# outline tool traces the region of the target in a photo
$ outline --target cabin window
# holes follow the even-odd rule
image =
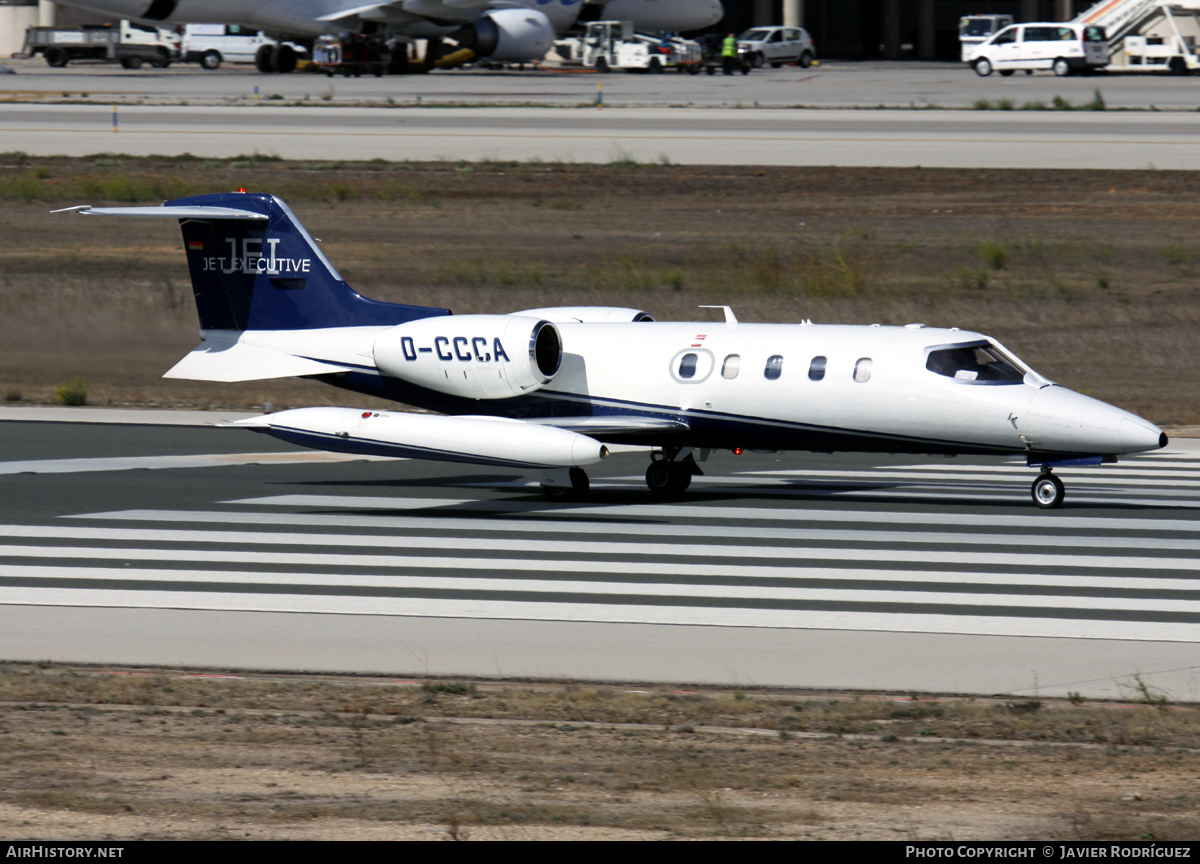
[[[872,362],[871,358],[861,358],[856,362],[854,370],[854,381],[861,383],[866,383],[870,378],[871,374]]]
[[[1023,382],[1025,371],[1018,360],[1009,356],[996,346],[987,341],[962,345],[938,347],[929,351],[926,364],[927,369],[940,375],[964,382],[996,384],[1014,384]]]
[[[776,380],[780,378],[782,370],[783,357],[780,355],[773,355],[768,358],[764,371],[764,377],[769,380]]]
[[[808,374],[809,379],[813,381],[819,381],[823,379],[825,375],[827,360],[826,356],[817,356],[812,359]]]
[[[678,370],[679,377],[683,379],[690,379],[694,377],[696,373],[697,363],[697,355],[694,353],[687,353],[681,358]]]
[[[723,363],[722,370],[722,377],[726,379],[733,379],[737,377],[740,367],[740,355],[732,354],[726,357]]]

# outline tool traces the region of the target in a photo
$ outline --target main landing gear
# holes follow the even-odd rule
[[[645,479],[652,498],[662,499],[676,497],[683,494],[689,487],[693,476],[703,474],[693,457],[692,448],[682,448],[676,447],[652,453],[652,461],[646,472]]]
[[[652,499],[667,499],[682,495],[690,485],[692,477],[703,473],[694,459],[692,448],[674,447],[652,452],[651,463],[646,472],[646,483]],[[590,488],[590,481],[585,471],[580,467],[544,469],[541,480],[541,488],[544,495],[552,501],[569,502],[585,500]]]
[[[1065,487],[1062,481],[1051,473],[1050,467],[1044,467],[1043,472],[1034,481],[1031,488],[1032,499],[1037,506],[1042,509],[1051,509],[1059,507],[1065,498]]]

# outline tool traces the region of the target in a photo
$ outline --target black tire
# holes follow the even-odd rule
[[[765,59],[761,52],[756,52],[750,55],[750,65],[754,68],[762,68],[765,64]]]
[[[611,71],[606,58],[602,56],[597,58],[595,65],[596,71],[601,74],[607,74]]]
[[[1182,57],[1173,57],[1168,65],[1169,70],[1172,75],[1183,76],[1191,74],[1186,62]]]
[[[584,470],[578,467],[572,467],[569,471],[570,487],[558,487],[542,485],[541,489],[545,497],[553,501],[581,501],[587,498],[590,487],[590,482],[588,476]]]
[[[46,48],[44,53],[44,57],[48,65],[55,68],[65,67],[69,61],[70,57],[65,49],[57,47]]]
[[[214,50],[208,50],[199,61],[199,65],[206,70],[215,70],[220,67],[222,60],[220,53]]]
[[[649,62],[648,71],[652,74],[661,74],[663,71],[663,66],[658,57],[652,57]]]
[[[1062,481],[1053,474],[1046,473],[1038,476],[1031,488],[1031,495],[1035,504],[1041,509],[1053,509],[1061,506],[1065,497],[1065,487]]]
[[[169,55],[165,49],[159,49],[158,57],[150,61],[153,68],[168,68],[172,62]]]
[[[1065,58],[1057,58],[1053,63],[1051,67],[1054,74],[1058,77],[1064,77],[1069,76],[1072,72],[1071,66]]]
[[[994,69],[990,61],[986,58],[980,58],[974,62],[973,67],[977,75],[981,77],[989,77]]]
[[[1013,70],[1002,70],[998,73],[1003,77],[1011,77],[1015,74]]]
[[[706,73],[711,76],[716,74],[716,67],[712,65],[706,66]]]
[[[800,67],[806,69],[811,67],[813,62],[813,56],[810,52],[806,51],[801,54],[798,62]]]
[[[143,64],[143,58],[134,56],[136,57],[130,57],[122,58],[120,62],[122,67],[126,69],[133,70],[139,69]]]
[[[691,466],[684,462],[671,462],[664,460],[658,460],[651,463],[646,472],[646,483],[652,497],[660,499],[675,497],[683,493],[690,485],[692,477]]]
[[[257,51],[255,57],[255,66],[260,73],[274,73],[275,69],[273,59],[273,50],[274,46],[268,45],[262,45]]]
[[[293,72],[297,64],[297,56],[295,51],[290,46],[281,44],[273,47],[272,54],[272,63],[277,73],[286,74]]]

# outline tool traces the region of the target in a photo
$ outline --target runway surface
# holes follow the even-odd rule
[[[1143,169],[1192,169],[1200,160],[1200,113],[1104,112],[1078,113],[1034,112],[791,110],[704,108],[645,109],[475,108],[242,107],[206,106],[121,106],[118,133],[113,133],[113,111],[109,105],[0,105],[6,149],[34,154],[79,156],[103,152],[221,157],[257,154],[293,159],[404,160],[519,160],[712,164]]]
[[[1029,501],[1030,470],[994,460],[758,455],[715,459],[684,500],[655,504],[644,491],[642,454],[616,455],[593,479],[593,497],[584,505],[550,504],[525,477],[507,472],[391,460],[360,461],[294,449],[238,430],[0,422],[0,605],[0,652],[5,658],[389,672],[566,677],[980,692],[1082,693],[1112,698],[1138,674],[1182,699],[1200,699],[1200,587],[1195,576],[1200,556],[1200,448],[1187,441],[1116,466],[1063,472],[1069,501],[1059,512],[1040,512]]]

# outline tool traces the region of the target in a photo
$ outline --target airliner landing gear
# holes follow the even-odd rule
[[[1051,509],[1059,507],[1065,498],[1065,486],[1061,480],[1047,469],[1039,475],[1032,485],[1031,493],[1034,502],[1040,509]]]
[[[652,461],[646,472],[646,482],[652,498],[667,498],[679,496],[687,490],[694,475],[702,473],[694,460],[691,449],[676,448],[673,452],[669,451],[652,455]]]
[[[553,501],[581,501],[585,499],[591,486],[587,473],[581,468],[572,466],[569,470],[551,469],[544,471],[541,483],[541,488],[545,497]]]

